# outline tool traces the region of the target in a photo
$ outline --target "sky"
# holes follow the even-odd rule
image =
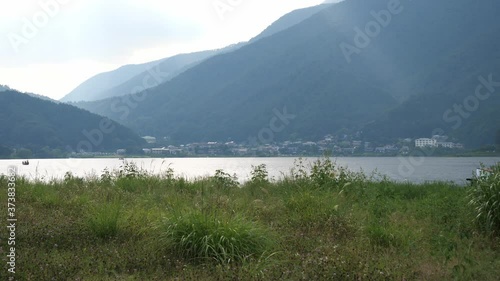
[[[322,4],[322,0],[144,0],[24,0],[5,3],[0,11],[0,83],[21,91],[37,93],[58,100],[89,78],[99,73],[113,70],[123,65],[142,63],[168,57],[181,53],[221,48],[232,44],[248,40],[257,35],[281,16],[295,9]]]

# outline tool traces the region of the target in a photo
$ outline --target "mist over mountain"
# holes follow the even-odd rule
[[[70,93],[60,100],[66,102],[93,101],[117,96],[121,96],[144,90],[158,85],[171,79],[197,63],[224,50],[213,50],[186,54],[182,54],[167,58],[143,64],[122,66],[116,70],[96,75],[83,83]]]
[[[195,66],[206,59],[216,55],[231,52],[247,44],[272,35],[288,28],[308,18],[312,15],[327,7],[329,5],[320,5],[312,7],[296,10],[282,17],[268,27],[260,34],[248,42],[243,42],[231,45],[218,50],[211,50],[179,55],[143,64],[123,66],[116,70],[99,74],[89,79],[80,85],[74,90],[60,100],[66,102],[93,101],[130,94],[151,88],[168,81],[185,71]]]
[[[125,65],[113,71],[98,74],[90,78],[81,84],[72,91],[59,100],[64,102],[87,101],[101,99],[101,93],[119,85],[123,83],[144,71],[162,62],[161,60],[151,62],[137,65]]]
[[[314,12],[307,11],[308,17],[292,26],[252,42],[234,51],[209,58],[159,86],[148,90],[139,95],[78,104],[83,108],[107,116],[124,124],[145,135],[166,136],[180,142],[219,140],[234,140],[243,141],[258,137],[260,132],[268,132],[266,137],[259,137],[267,141],[291,139],[315,139],[331,133],[362,132],[366,140],[381,140],[411,137],[429,137],[437,130],[471,146],[493,143],[500,119],[498,96],[494,92],[476,106],[475,99],[464,105],[480,83],[478,77],[500,81],[497,13],[500,9],[500,2],[491,0],[477,2],[469,0],[447,1],[429,1],[347,0]],[[455,112],[455,103],[475,109],[466,115]]]

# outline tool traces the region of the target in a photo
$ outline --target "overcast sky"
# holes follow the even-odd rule
[[[122,65],[147,62],[181,53],[220,48],[237,42],[246,41],[255,36],[284,14],[296,9],[320,4],[324,0],[133,0],[31,0],[13,1],[1,0],[3,5],[0,14],[0,83],[22,91],[28,91],[58,99],[68,93],[85,80],[96,74],[115,69]]]

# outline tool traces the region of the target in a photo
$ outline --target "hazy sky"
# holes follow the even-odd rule
[[[0,0],[3,4],[0,13],[0,83],[22,91],[28,91],[58,99],[64,96],[85,80],[98,73],[115,69],[124,64],[142,63],[181,53],[219,48],[235,43],[248,40],[259,33],[281,16],[295,9],[321,4],[324,0],[176,0],[30,0],[14,1]]]

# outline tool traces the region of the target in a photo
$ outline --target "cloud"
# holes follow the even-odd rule
[[[38,9],[31,8],[18,11],[18,17],[9,17],[8,21],[0,20],[1,25],[0,32],[4,35],[0,41],[1,54],[0,59],[4,65],[15,65],[33,63],[61,62],[75,59],[118,60],[129,55],[135,50],[153,46],[188,40],[200,36],[204,30],[198,25],[188,18],[184,19],[175,15],[175,9],[171,9],[166,5],[159,9],[154,9],[150,6],[143,5],[138,1],[124,1],[112,0],[100,1],[66,0],[70,3],[65,5],[59,4],[59,8],[52,8],[53,12],[52,16],[38,4]],[[58,4],[57,0],[46,0],[40,2]],[[43,14],[49,19],[44,20]],[[12,47],[12,41],[17,49]]]
[[[112,70],[126,64],[151,61],[182,53],[219,48],[239,42],[248,40],[257,35],[278,18],[294,9],[321,4],[324,0],[290,0],[284,1],[254,0],[92,0],[24,0],[22,1],[11,1],[0,10],[0,84],[8,84],[20,90],[43,94],[56,98],[60,98],[86,79],[101,72]],[[222,20],[213,5],[217,1],[232,5],[231,11],[227,12]],[[12,38],[24,38],[25,41],[17,41],[17,52],[11,43]],[[23,36],[27,30],[30,36]]]
[[[171,51],[182,49],[190,45],[187,51],[217,48],[249,39],[256,35],[280,16],[295,8],[319,4],[322,0],[291,0],[277,4],[262,0],[242,0],[238,1],[226,0],[186,0],[180,1],[164,0],[25,0],[10,3],[7,8],[0,11],[0,60],[4,67],[26,65],[36,63],[60,63],[72,60],[94,60],[118,63],[124,62],[135,53],[148,49],[168,50],[170,45],[174,46]],[[231,3],[238,3],[222,21],[213,6],[215,1]]]

